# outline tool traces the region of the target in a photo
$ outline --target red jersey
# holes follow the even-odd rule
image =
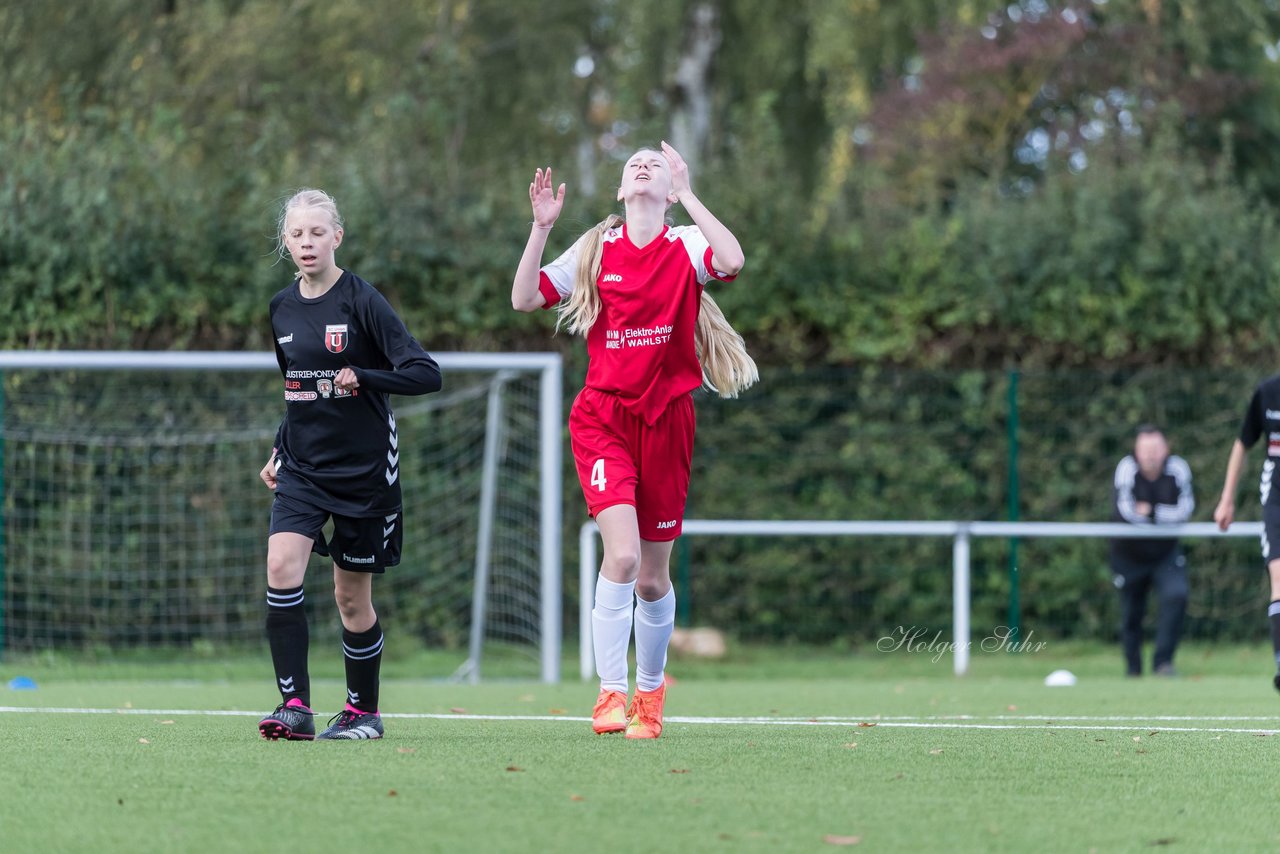
[[[652,426],[672,400],[701,386],[702,371],[696,355],[695,332],[703,285],[712,278],[729,282],[735,277],[712,269],[712,249],[697,226],[667,227],[645,247],[636,247],[627,236],[625,225],[606,231],[602,237],[602,265],[597,283],[602,306],[598,319],[587,335],[589,365],[585,386],[620,397],[624,407]],[[549,309],[571,293],[578,261],[578,243],[540,271],[540,288]]]

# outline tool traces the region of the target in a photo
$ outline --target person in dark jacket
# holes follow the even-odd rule
[[[1173,676],[1173,656],[1181,634],[1189,592],[1186,558],[1176,537],[1155,537],[1148,539],[1115,538],[1111,541],[1110,564],[1121,601],[1121,636],[1127,675],[1141,676],[1143,623],[1149,591],[1154,587],[1158,598],[1158,622],[1152,669],[1158,675]],[[1172,454],[1162,429],[1148,424],[1137,428],[1133,454],[1125,456],[1116,467],[1113,485],[1113,519],[1143,526],[1181,525],[1189,520],[1195,506],[1190,468],[1183,458]]]

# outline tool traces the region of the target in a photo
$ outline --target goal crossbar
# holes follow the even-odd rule
[[[968,671],[971,638],[970,625],[970,540],[974,538],[1083,538],[1088,539],[1219,538],[1259,537],[1264,527],[1259,522],[1237,523],[1224,532],[1211,522],[1149,527],[1124,523],[909,521],[835,521],[801,520],[779,521],[728,520],[686,520],[683,524],[683,536],[938,537],[952,538],[953,659],[955,675],[962,676]],[[591,629],[591,614],[598,563],[599,528],[591,520],[580,527],[580,600],[579,604],[581,680],[589,680],[595,671]]]

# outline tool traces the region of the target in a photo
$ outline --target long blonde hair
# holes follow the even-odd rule
[[[730,324],[710,294],[703,288],[695,331],[695,349],[703,373],[703,385],[723,398],[735,398],[759,379],[758,368],[746,349],[744,339]],[[557,331],[562,325],[572,334],[586,336],[597,320],[601,309],[598,281],[601,270],[604,233],[623,224],[623,217],[612,214],[581,236],[577,242],[578,258],[573,291],[558,307]]]

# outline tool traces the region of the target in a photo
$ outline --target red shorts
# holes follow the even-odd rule
[[[643,419],[627,410],[616,396],[585,387],[574,400],[569,419],[569,432],[578,475],[591,517],[616,504],[632,504],[636,509],[641,540],[670,541],[680,536],[687,497],[695,429],[695,414],[692,398],[688,393],[672,400],[654,425],[647,425]]]

